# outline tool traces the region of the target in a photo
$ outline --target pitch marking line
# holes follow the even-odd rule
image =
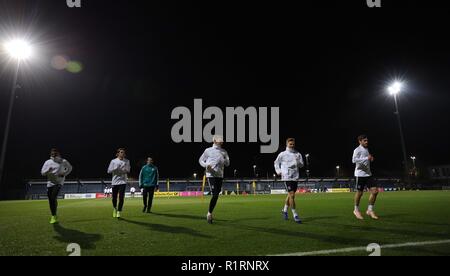
[[[346,253],[358,251],[366,251],[368,247],[350,247],[352,248],[347,248],[327,250],[304,252],[290,253],[286,254],[272,255],[273,256],[304,256],[325,255],[341,253]],[[413,242],[399,244],[395,244],[381,245],[380,248],[383,249],[401,248],[406,247],[417,247],[431,245],[447,244],[450,243],[450,240],[442,240],[438,241]]]

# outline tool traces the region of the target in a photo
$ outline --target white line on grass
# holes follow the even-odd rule
[[[347,248],[327,250],[304,252],[290,253],[286,254],[272,255],[273,256],[307,256],[322,255],[326,255],[342,253],[346,253],[360,251],[366,251],[368,247],[350,247],[352,248]],[[413,242],[398,244],[381,245],[381,249],[397,248],[410,247],[415,247],[431,245],[447,244],[450,243],[450,240],[442,240],[438,241]]]

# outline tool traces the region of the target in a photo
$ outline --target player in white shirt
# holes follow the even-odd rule
[[[130,191],[132,199],[133,198],[135,197],[135,193],[136,191],[135,187],[131,187]]]
[[[364,220],[359,208],[361,199],[363,195],[365,188],[369,189],[371,194],[369,200],[369,205],[366,214],[373,219],[377,220],[378,218],[374,211],[374,206],[379,192],[375,182],[372,180],[371,164],[374,160],[374,157],[369,153],[368,146],[368,137],[365,135],[359,135],[358,140],[360,145],[354,151],[352,160],[356,167],[355,170],[356,186],[355,205],[354,214],[358,220]]]
[[[126,150],[122,148],[117,150],[117,158],[112,160],[107,170],[108,174],[112,174],[112,190],[113,214],[113,218],[121,218],[121,213],[123,208],[125,196],[126,187],[127,187],[128,178],[127,174],[130,173],[131,168],[129,160],[125,158],[126,154]]]
[[[42,176],[46,176],[48,178],[47,187],[47,192],[51,213],[51,218],[50,223],[54,224],[58,222],[57,218],[57,214],[58,200],[57,202],[58,195],[61,189],[64,184],[65,179],[72,171],[72,165],[66,160],[62,158],[60,152],[56,149],[52,149],[50,153],[50,159],[45,162],[41,170]]]
[[[230,166],[230,159],[227,152],[223,147],[224,140],[222,136],[216,134],[213,138],[213,146],[205,150],[199,160],[200,165],[206,169],[206,175],[207,179],[212,195],[212,197],[209,208],[209,211],[207,215],[207,222],[211,224],[213,223],[213,212],[217,203],[219,196],[222,190],[223,181],[224,175],[224,168]]]
[[[290,206],[294,217],[295,222],[302,224],[301,220],[296,210],[296,206],[295,197],[298,187],[298,181],[300,176],[299,169],[304,167],[304,164],[302,156],[299,152],[295,150],[295,138],[289,138],[286,142],[287,147],[285,151],[279,154],[277,158],[274,163],[275,170],[278,176],[281,176],[283,181],[285,181],[286,188],[288,193],[285,203],[284,209],[282,210],[282,214],[285,220],[288,220],[288,210]]]

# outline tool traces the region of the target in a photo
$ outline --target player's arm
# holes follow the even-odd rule
[[[117,167],[114,161],[111,161],[107,171],[108,174],[113,174],[115,171],[116,173]]]
[[[298,168],[300,169],[304,167],[304,161],[302,156],[303,155],[299,153],[297,159]]]
[[[353,155],[352,162],[355,164],[359,165],[363,165],[367,166],[369,161],[369,157],[361,157],[361,152],[357,150],[356,149]]]
[[[142,168],[139,175],[139,188],[143,188],[143,172],[144,168]]]
[[[65,177],[69,175],[73,170],[73,166],[66,160],[63,161],[65,170],[62,174],[63,177]]]
[[[224,151],[224,165],[227,167],[231,166],[230,165],[230,159],[228,154],[227,151]]]
[[[200,166],[204,167],[202,168],[207,168],[208,166],[207,162],[206,164],[207,160],[208,156],[207,157],[207,152],[205,151],[199,159],[199,162]]]
[[[117,169],[116,168],[116,172],[122,174],[126,174],[130,173],[131,169],[130,163],[128,159],[126,162],[125,160],[125,164],[121,166],[119,165]]]
[[[129,174],[131,171],[131,167],[130,162],[128,159],[125,164],[124,171],[124,173]]]
[[[159,190],[159,171],[157,167],[156,170],[156,190]]]
[[[274,167],[277,175],[281,175],[282,171],[281,173],[281,168],[282,154],[279,154],[277,158],[274,162]]]
[[[41,170],[41,175],[44,176],[48,176],[48,174],[50,174],[53,169],[54,168],[51,168],[48,161],[46,161],[43,166]]]

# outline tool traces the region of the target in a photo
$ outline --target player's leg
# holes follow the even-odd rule
[[[118,196],[119,197],[117,213],[117,218],[119,218],[121,217],[121,213],[123,209],[124,202],[126,189],[126,185],[119,185]]]
[[[151,187],[147,190],[149,190],[148,201],[147,206],[148,206],[146,211],[148,212],[146,213],[151,213],[151,212],[153,201],[155,189],[155,187]]]
[[[298,182],[293,182],[288,186],[290,186],[289,188],[290,206],[294,217],[294,221],[298,223],[301,223],[301,220],[297,212],[296,208],[296,204],[295,200],[296,194],[298,187]]]
[[[211,178],[210,181],[210,183],[212,191],[212,198],[210,202],[209,211],[210,214],[212,214],[216,206],[219,196],[220,191],[218,189],[218,183],[217,178]]]
[[[212,215],[215,208],[217,204],[218,198],[219,200],[219,195],[221,191],[222,187],[222,181],[224,181],[220,178],[209,178],[208,181],[210,186],[212,190],[212,198],[210,202],[209,211],[207,216],[207,220],[210,225],[213,221],[213,219]]]
[[[58,196],[62,186],[61,185],[57,185],[54,190],[53,195],[55,211],[55,216],[57,216],[58,202]]]
[[[288,184],[289,183],[285,182],[285,188],[288,193],[287,197],[286,197],[284,206],[282,210],[282,215],[285,221],[289,219],[288,210],[290,206],[290,198]]]
[[[147,210],[147,208],[148,204],[147,206],[148,194],[148,188],[144,188],[142,193],[143,197],[143,202],[144,206],[143,210],[144,214]]]
[[[120,186],[116,185],[112,187],[112,202],[114,210],[113,211],[113,217],[116,218],[117,218],[117,206],[118,202],[117,201],[119,191],[119,187]]]
[[[364,219],[360,211],[360,202],[363,195],[365,186],[364,179],[365,178],[357,177],[356,178],[356,191],[354,199],[354,214],[357,219],[362,220]]]
[[[371,178],[368,185],[370,190],[369,207],[368,205],[367,215],[376,220],[379,219],[377,215],[375,214],[374,209],[375,204],[379,193],[379,191],[374,182]]]
[[[53,224],[57,223],[57,208],[58,206],[57,199],[61,186],[57,185],[54,186],[49,188],[48,189],[47,194],[48,196],[49,204],[52,217],[51,218],[50,223]]]
[[[296,208],[295,196],[295,192],[294,191],[290,191],[288,197],[289,195],[289,205],[292,210],[295,210]]]

